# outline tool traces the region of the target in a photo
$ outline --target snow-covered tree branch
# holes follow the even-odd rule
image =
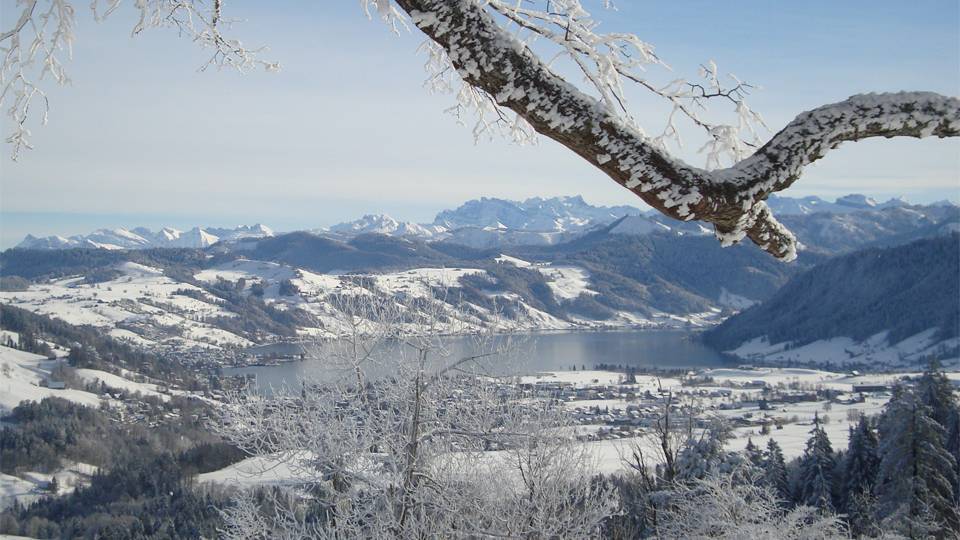
[[[646,45],[632,37],[620,37],[618,46],[610,45],[618,36],[598,37],[580,1],[549,2],[551,9],[535,13],[520,3],[468,0],[395,0],[410,16],[413,23],[441,48],[464,82],[492,97],[499,106],[512,110],[538,132],[569,148],[664,214],[682,220],[710,221],[724,245],[738,242],[745,236],[776,257],[788,261],[796,257],[797,240],[772,215],[763,201],[770,193],[787,188],[799,177],[804,166],[818,159],[843,142],[875,137],[951,137],[960,135],[960,100],[931,93],[900,93],[857,96],[801,114],[758,151],[727,169],[708,170],[692,167],[669,155],[661,141],[644,135],[630,118],[616,113],[616,107],[623,107],[619,85],[630,67],[622,54],[626,42],[650,63],[659,62]],[[528,43],[516,37],[497,15],[563,45],[602,98],[596,100],[557,75],[534,53]],[[733,127],[718,125],[707,128],[715,135],[713,152],[729,149],[741,150]],[[710,95],[701,87],[687,85],[695,97]],[[550,28],[565,25],[568,31],[561,36]],[[717,87],[711,92],[715,95],[734,95]],[[758,119],[738,103],[740,114]],[[682,97],[662,91],[665,96],[682,102]]]
[[[699,220],[713,224],[717,237],[726,246],[748,238],[778,259],[789,261],[796,257],[798,239],[775,219],[764,201],[771,193],[788,188],[808,165],[842,143],[876,137],[954,137],[960,135],[960,99],[922,92],[860,95],[801,114],[764,144],[759,134],[767,125],[746,101],[754,86],[732,75],[721,75],[714,61],[703,62],[698,81],[676,78],[657,82],[647,70],[668,67],[652,46],[631,33],[603,32],[581,0],[359,0],[367,15],[382,18],[395,32],[413,25],[426,35],[428,88],[457,93],[457,104],[449,110],[460,118],[475,114],[474,136],[480,138],[499,133],[523,144],[539,133],[564,145],[662,213],[678,220]],[[22,12],[10,28],[0,31],[0,105],[7,106],[14,130],[7,137],[15,156],[30,146],[28,120],[33,103],[43,102],[43,120],[49,107],[39,81],[47,74],[59,85],[68,80],[62,64],[74,40],[74,7],[68,0],[17,0]],[[277,69],[277,64],[259,59],[260,48],[252,49],[221,32],[231,24],[224,16],[223,0],[149,0],[134,3],[140,15],[132,33],[152,27],[171,26],[212,53],[204,66]],[[636,88],[669,106],[664,126],[651,129],[630,111],[627,87]],[[707,156],[705,168],[694,167],[672,156],[668,147],[682,145],[681,124],[686,122],[707,139],[701,150]],[[585,80],[583,90],[568,81],[554,64],[562,59]],[[96,18],[108,15],[121,6],[121,0],[98,0],[91,4]],[[716,120],[709,107],[713,102],[730,106],[731,121]],[[602,7],[611,7],[610,0],[597,0]]]

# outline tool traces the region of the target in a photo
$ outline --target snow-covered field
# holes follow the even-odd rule
[[[281,457],[258,456],[245,459],[219,470],[201,474],[197,476],[197,483],[216,483],[240,487],[248,487],[252,486],[282,484],[294,481],[301,476],[301,471],[295,466],[296,458],[287,456]]]
[[[89,482],[90,477],[97,472],[97,467],[83,463],[70,463],[50,475],[37,472],[25,472],[18,477],[0,473],[0,510],[9,507],[15,500],[24,505],[28,504],[42,497],[51,495],[49,485],[55,477],[58,485],[57,495],[71,494],[76,488]]]
[[[931,328],[896,343],[889,343],[886,332],[879,333],[861,342],[856,341],[848,337],[837,337],[826,340],[820,340],[798,347],[792,347],[790,342],[772,344],[765,338],[757,338],[746,342],[727,352],[742,359],[767,364],[779,364],[798,363],[823,366],[828,369],[840,369],[852,364],[867,364],[878,370],[895,369],[917,365],[917,361],[935,356],[940,358],[942,364],[946,366],[960,365],[956,352],[960,346],[960,338],[936,340],[937,328]]]
[[[556,300],[572,300],[582,294],[593,295],[598,293],[589,288],[589,272],[579,267],[564,265],[554,265],[547,263],[533,263],[511,256],[502,254],[494,259],[497,263],[514,265],[520,268],[534,268],[547,278],[549,286]]]
[[[538,266],[537,269],[545,276],[549,279],[548,284],[555,298],[559,300],[571,300],[576,298],[582,294],[591,295],[599,294],[589,288],[589,273],[585,270],[581,268],[570,266]]]
[[[203,322],[203,319],[215,317],[234,317],[235,314],[223,308],[220,301],[198,287],[169,278],[160,270],[128,261],[117,266],[120,275],[111,280],[99,283],[85,283],[83,277],[72,277],[32,286],[25,292],[0,292],[0,302],[60,319],[75,325],[89,325],[104,328],[120,339],[126,339],[138,345],[148,345],[173,339],[180,332],[188,344],[235,345],[244,346],[252,343],[246,339]],[[175,293],[179,291],[190,292],[203,300]],[[150,337],[151,329],[157,330]],[[137,328],[139,333],[130,329]]]
[[[53,389],[40,386],[41,382],[49,378],[50,371],[60,360],[49,360],[43,356],[21,351],[0,345],[0,414],[4,414],[15,408],[22,400],[39,401],[47,397],[58,397],[81,404],[96,407],[100,402],[100,397],[88,392],[71,389]]]
[[[136,382],[131,380],[105,371],[90,369],[76,369],[75,374],[86,383],[101,383],[111,389],[125,391],[133,394],[140,393],[141,395],[157,397],[165,401],[170,399],[169,395],[159,392],[156,384]]]
[[[0,415],[8,413],[23,401],[39,401],[48,397],[58,397],[87,406],[98,407],[104,399],[96,394],[76,389],[55,389],[42,386],[43,382],[52,380],[51,372],[64,362],[60,359],[50,360],[43,356],[10,348],[5,346],[0,346]],[[168,395],[159,392],[156,384],[136,382],[132,379],[139,377],[134,373],[126,372],[124,377],[100,370],[86,369],[77,369],[73,372],[85,383],[100,381],[110,389],[159,397],[165,400],[169,399]],[[106,403],[111,403],[111,399],[106,399]]]

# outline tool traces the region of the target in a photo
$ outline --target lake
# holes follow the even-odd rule
[[[699,342],[695,333],[684,330],[629,330],[621,331],[544,333],[520,337],[520,343],[512,354],[505,358],[485,362],[484,369],[499,374],[528,374],[543,371],[559,371],[584,368],[591,369],[601,364],[665,369],[719,367],[723,362],[719,354]],[[323,380],[342,375],[345,371],[324,358],[308,356],[307,360],[290,362],[272,366],[257,366],[224,369],[224,375],[255,374],[260,387],[298,386],[301,379]],[[473,350],[472,343],[464,338],[452,337],[445,340],[451,359],[465,356]],[[295,344],[276,344],[250,349],[254,353],[296,354],[303,349]]]

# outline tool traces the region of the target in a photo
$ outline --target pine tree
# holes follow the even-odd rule
[[[790,496],[789,484],[787,470],[785,460],[781,449],[774,439],[770,438],[767,444],[767,454],[764,466],[764,479],[767,484],[772,487],[780,498],[785,501],[789,500]]]
[[[851,428],[847,454],[844,463],[844,483],[842,507],[847,510],[850,503],[855,496],[865,492],[872,492],[875,485],[879,467],[878,440],[869,420],[862,416],[856,428]]]
[[[743,463],[743,457],[740,453],[726,451],[724,447],[731,436],[729,425],[720,419],[715,419],[700,439],[688,442],[686,447],[678,454],[675,479],[682,481],[691,481],[705,478],[709,474],[719,472],[728,473],[740,467]]]
[[[950,417],[946,426],[946,437],[945,446],[947,451],[954,459],[956,466],[953,477],[955,502],[960,504],[960,409],[955,409]]]
[[[931,417],[946,429],[957,410],[958,406],[953,386],[942,370],[938,361],[933,360],[918,381],[916,391],[923,404],[931,409]]]
[[[833,480],[836,461],[831,444],[820,423],[819,416],[815,415],[814,422],[814,427],[811,431],[811,436],[808,440],[804,454],[801,458],[797,489],[797,499],[800,503],[826,510],[833,510]]]
[[[925,406],[930,408],[932,418],[944,428],[944,446],[954,459],[958,466],[954,471],[952,479],[955,497],[955,502],[960,501],[960,408],[953,385],[943,372],[938,361],[934,358],[919,380],[917,386],[917,392]]]
[[[912,537],[933,535],[940,536],[960,531],[960,524],[954,504],[954,474],[956,462],[944,446],[946,434],[944,428],[934,418],[932,408],[924,404],[924,396],[909,388],[898,387],[886,406],[879,425],[879,448],[880,466],[875,490],[879,516],[892,528]]]
[[[746,456],[752,465],[760,469],[762,469],[764,465],[763,452],[752,442],[752,438],[748,438],[748,442],[745,449]]]

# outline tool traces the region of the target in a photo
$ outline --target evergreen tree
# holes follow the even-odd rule
[[[764,466],[764,478],[766,483],[773,488],[779,497],[784,501],[788,501],[790,497],[789,483],[785,460],[781,449],[774,439],[770,438],[767,444],[767,454]]]
[[[938,361],[933,359],[918,382],[916,392],[924,405],[930,408],[930,416],[937,422],[946,429],[958,408],[953,386],[942,370]]]
[[[731,436],[730,428],[723,419],[714,419],[704,435],[696,441],[688,441],[687,446],[678,454],[675,479],[682,481],[689,481],[703,479],[709,474],[718,472],[729,473],[739,468],[743,463],[743,456],[739,453],[726,451],[724,447]]]
[[[851,428],[847,454],[844,463],[844,476],[845,482],[843,492],[842,508],[848,509],[850,503],[855,496],[865,492],[872,492],[875,484],[879,466],[878,446],[879,442],[869,420],[862,415],[856,428]]]
[[[954,469],[953,482],[955,501],[960,500],[960,410],[953,385],[943,372],[938,361],[934,359],[919,380],[917,386],[917,392],[925,406],[930,408],[932,418],[944,428],[944,446],[959,467]]]
[[[941,536],[960,531],[954,500],[955,470],[956,462],[944,446],[946,435],[944,428],[934,418],[932,408],[924,404],[925,396],[909,388],[897,387],[879,422],[879,448],[880,466],[875,490],[879,516],[892,528],[910,537]]]
[[[804,453],[800,460],[797,490],[797,502],[825,510],[833,510],[833,482],[836,459],[830,442],[820,423],[819,415],[815,415],[813,428]]]
[[[946,438],[945,447],[948,452],[953,458],[956,465],[953,476],[954,484],[954,492],[955,502],[960,504],[960,409],[955,408],[948,421],[948,425],[944,426],[946,429]]]
[[[745,451],[748,459],[752,465],[760,469],[763,469],[764,463],[763,454],[761,450],[752,442],[752,438],[748,438],[748,442],[746,446]]]

